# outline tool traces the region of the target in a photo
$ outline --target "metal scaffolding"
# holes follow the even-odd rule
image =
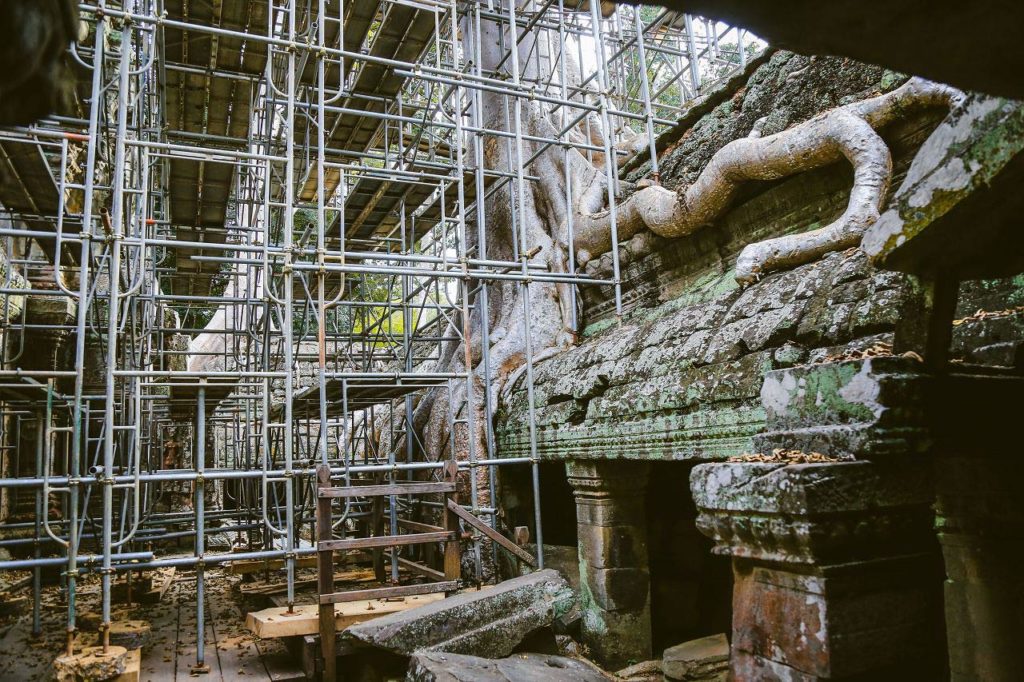
[[[580,0],[533,0],[518,4],[445,0],[121,0],[82,3],[83,35],[68,56],[77,71],[77,105],[26,128],[0,130],[0,319],[4,360],[0,375],[0,521],[11,560],[0,561],[0,570],[33,569],[37,630],[41,572],[59,569],[66,601],[69,654],[76,626],[76,581],[87,571],[101,574],[103,634],[111,623],[111,586],[135,572],[167,565],[197,571],[198,666],[203,666],[203,572],[211,565],[240,560],[281,560],[287,569],[288,605],[294,604],[296,562],[316,554],[318,536],[342,548],[366,546],[333,538],[393,537],[446,514],[443,496],[412,494],[414,481],[438,481],[454,466],[469,497],[460,509],[496,528],[496,468],[532,466],[535,501],[540,495],[535,441],[530,458],[502,458],[485,423],[487,452],[461,451],[452,439],[433,452],[420,440],[413,422],[416,400],[427,391],[455,391],[472,373],[444,371],[438,360],[455,346],[470,352],[463,321],[487,308],[488,283],[581,285],[618,287],[618,257],[609,281],[538,267],[525,252],[507,260],[488,258],[487,203],[499,188],[534,182],[527,160],[513,173],[488,168],[483,159],[488,138],[512,146],[526,135],[512,115],[504,131],[482,128],[481,95],[500,96],[510,112],[524,102],[539,103],[557,124],[558,135],[532,143],[615,160],[623,141],[638,139],[657,179],[654,137],[717,83],[744,66],[757,41],[741,30],[664,10],[621,6],[609,18]],[[470,47],[482,21],[503,23],[509,43],[501,68],[486,72]],[[428,553],[409,544],[383,552],[389,582],[398,586],[403,566],[436,575]],[[396,485],[387,496],[338,492],[326,508],[318,503],[316,465],[328,467],[335,491],[361,485]],[[489,558],[477,534],[467,550],[479,579]],[[619,188],[615,162],[605,166],[612,212]],[[537,564],[543,566],[540,503],[536,505]],[[334,526],[325,536],[313,526],[317,511]],[[533,35],[527,64],[514,46]],[[189,556],[173,555],[184,538],[194,543]],[[531,382],[533,358],[527,343],[526,382]],[[451,433],[468,418],[452,411]],[[594,125],[601,134],[573,134]]]

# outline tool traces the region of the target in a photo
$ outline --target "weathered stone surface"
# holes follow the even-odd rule
[[[116,677],[125,671],[128,660],[128,650],[123,647],[111,646],[106,654],[101,646],[85,648],[78,653],[71,656],[61,656],[54,660],[54,671],[57,682],[98,682]]]
[[[923,462],[906,459],[883,467],[869,462],[782,465],[753,463],[699,464],[691,473],[691,490],[700,513],[697,527],[716,542],[715,552],[757,559],[809,564],[867,558],[880,553],[920,551],[928,541],[927,529],[930,524],[931,480]]]
[[[496,660],[456,654],[435,652],[420,652],[412,657],[406,678],[410,682],[524,682],[528,680],[559,682],[611,682],[614,678],[588,662],[583,660],[543,654],[519,654]]]
[[[927,677],[940,669],[941,653],[935,627],[940,586],[939,567],[928,528],[931,522],[931,486],[922,462],[906,457],[878,462],[856,462],[796,465],[730,463],[698,465],[691,475],[691,488],[700,513],[697,527],[717,543],[714,551],[732,554],[734,570],[733,625],[731,670],[736,679],[833,679],[908,674],[912,670]]]
[[[343,637],[400,655],[410,655],[415,651],[441,651],[496,658],[509,655],[527,634],[551,623],[572,608],[576,597],[565,579],[553,570],[547,569],[501,583],[492,588],[458,595],[421,607],[360,623],[345,630]]]
[[[673,646],[663,651],[662,668],[666,680],[685,682],[724,682],[728,677],[730,648],[726,634],[717,634]]]
[[[792,448],[831,455],[867,458],[885,455],[924,453],[930,443],[925,400],[930,384],[919,361],[907,358],[882,357],[802,366],[768,372],[760,391],[766,418],[766,431],[754,438],[754,450],[768,452],[775,448]]]
[[[961,110],[954,111],[923,145],[888,208],[866,232],[861,246],[872,259],[887,268],[924,275],[938,273],[962,279],[1016,274],[1024,268],[1024,255],[1020,248],[1019,217],[1024,201],[1017,189],[1024,174],[1024,107],[1018,102],[974,95]]]
[[[708,303],[684,306],[651,320],[637,319],[536,366],[535,398],[539,456],[557,459],[714,459],[762,448],[754,440],[767,421],[761,400],[764,377],[774,370],[789,369],[800,375],[796,362],[822,360],[829,354],[889,340],[904,299],[903,278],[868,269],[863,253],[854,252],[827,256],[818,263],[768,277],[744,291]],[[877,374],[883,401],[891,398],[879,420],[863,410],[841,414],[848,442],[837,452],[868,455],[906,447],[915,436],[914,394],[924,389],[913,376],[913,361],[876,359],[870,371]],[[498,442],[503,456],[529,456],[529,432],[525,429],[527,406],[525,391],[515,391],[499,415]],[[957,357],[979,358],[973,348],[1020,339],[1017,326],[996,317],[971,323],[975,340],[964,335],[955,350]],[[856,376],[860,366],[845,365],[830,380],[833,394]],[[769,431],[797,429],[793,426],[767,424]],[[1018,286],[1008,280],[1001,290],[1007,296]],[[837,297],[863,296],[853,303],[837,303]],[[997,298],[985,291],[989,305],[998,305]],[[810,411],[807,425],[822,414]],[[910,449],[919,449],[927,444],[920,440]],[[807,440],[809,449],[824,448]],[[839,409],[841,402],[825,407]]]
[[[750,189],[716,225],[677,240],[654,239],[621,270],[624,322],[617,326],[611,287],[581,287],[586,327],[582,344],[536,366],[535,400],[537,453],[550,459],[717,459],[754,449],[754,436],[765,426],[759,393],[763,374],[850,348],[863,348],[891,334],[910,297],[905,275],[877,271],[860,250],[831,254],[812,264],[768,276],[743,290],[731,279],[735,255],[749,242],[820,227],[842,211],[849,197],[849,169],[841,163]],[[747,135],[756,120],[767,116],[765,133],[775,132],[837,105],[900,85],[902,77],[879,68],[831,58],[810,58],[779,52],[754,71],[745,85],[697,120],[688,119],[660,159],[662,183],[672,188],[692,181],[720,146]],[[882,133],[893,155],[894,183],[901,182],[917,152],[946,113],[939,111],[888,127]],[[497,443],[502,456],[531,456],[527,397],[521,381],[498,414]],[[1011,339],[966,338],[955,350],[956,356],[1003,365],[1017,357],[1019,333]],[[1003,309],[1011,299],[1021,304],[1023,279],[983,290],[968,286],[961,298],[966,311]],[[592,260],[587,273],[610,277],[610,257],[605,265]],[[642,167],[629,177],[635,179],[647,171]],[[896,201],[888,201],[890,210],[901,210]]]

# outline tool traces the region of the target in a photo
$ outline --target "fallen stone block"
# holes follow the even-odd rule
[[[519,682],[530,680],[549,682],[609,682],[615,679],[585,660],[542,654],[519,654],[496,660],[443,652],[421,652],[412,657],[406,677],[407,682]]]
[[[441,651],[493,658],[507,657],[527,635],[540,628],[547,626],[570,610],[575,602],[575,595],[565,579],[555,571],[548,569],[501,583],[491,588],[465,593],[400,613],[395,613],[351,626],[344,632],[344,638],[400,655],[409,656],[418,651]]]
[[[662,667],[665,679],[675,682],[726,682],[729,674],[729,643],[725,634],[718,634],[683,643],[666,649],[663,654]]]

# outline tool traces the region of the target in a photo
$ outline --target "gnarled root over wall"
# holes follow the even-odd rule
[[[717,152],[694,183],[677,193],[658,186],[644,187],[616,208],[616,238],[624,241],[645,228],[667,238],[683,237],[719,218],[726,211],[742,182],[753,180],[776,180],[847,158],[854,168],[854,180],[847,209],[837,220],[819,229],[750,244],[739,255],[735,276],[742,284],[754,281],[766,272],[809,262],[828,252],[857,246],[866,228],[877,219],[889,185],[892,170],[889,149],[876,130],[915,110],[939,106],[953,107],[963,95],[958,90],[915,77],[891,92],[834,109],[792,128],[767,137],[750,137],[733,141]],[[611,211],[588,213],[581,210],[575,217],[575,245],[582,263],[611,249]]]

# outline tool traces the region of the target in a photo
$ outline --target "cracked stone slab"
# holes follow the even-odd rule
[[[493,658],[507,657],[529,633],[549,625],[572,609],[577,597],[566,580],[557,571],[546,569],[501,583],[491,588],[460,594],[431,604],[378,618],[349,627],[343,634],[346,639],[407,657],[418,651],[440,651]]]

